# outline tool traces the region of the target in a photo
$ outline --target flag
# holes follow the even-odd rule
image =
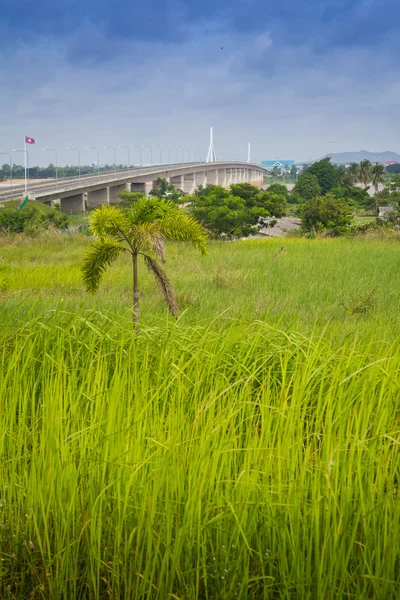
[[[20,205],[17,212],[19,212],[26,204],[28,200],[28,195],[27,195]]]
[[[26,136],[25,137],[25,144],[35,144],[35,142],[34,138],[33,138]]]

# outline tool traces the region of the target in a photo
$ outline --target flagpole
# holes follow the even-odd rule
[[[27,194],[27,160],[26,145],[25,136],[24,139],[24,147],[23,145],[24,151],[24,166],[25,184],[25,197]]]

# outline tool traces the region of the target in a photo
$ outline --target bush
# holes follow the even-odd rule
[[[10,208],[5,208],[0,211],[0,232],[5,233],[34,233],[35,231],[48,229],[52,226],[58,229],[62,229],[67,228],[69,224],[69,220],[68,216],[54,209],[43,212],[38,208],[29,205],[20,211]]]
[[[302,213],[302,228],[306,231],[319,231],[328,230],[335,235],[340,235],[346,231],[351,222],[352,218],[348,211],[348,207],[339,200],[335,199],[331,194],[326,196],[320,196],[309,201],[304,207]]]
[[[185,197],[190,204],[190,214],[204,225],[210,232],[213,237],[220,237],[229,239],[247,237],[258,232],[261,228],[273,226],[276,222],[276,218],[285,215],[286,197],[278,194],[275,190],[261,190],[250,184],[244,183],[232,185],[230,191],[216,185],[200,186],[194,195]]]
[[[295,202],[300,203],[305,201],[309,201],[316,197],[321,195],[321,188],[319,184],[316,176],[312,174],[307,171],[299,176],[298,180],[293,189],[292,195],[292,204],[294,200]]]

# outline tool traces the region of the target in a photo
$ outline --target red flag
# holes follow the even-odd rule
[[[33,138],[26,136],[25,137],[25,143],[28,144],[35,144],[35,142],[34,138]]]

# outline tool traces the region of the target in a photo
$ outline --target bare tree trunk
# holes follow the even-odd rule
[[[138,282],[138,274],[137,253],[132,254],[133,278],[133,321],[135,328],[139,322],[139,305]]]

